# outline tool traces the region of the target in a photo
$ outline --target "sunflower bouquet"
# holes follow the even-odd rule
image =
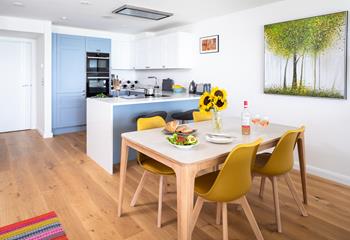
[[[214,87],[210,93],[208,92],[203,93],[203,94],[200,99],[199,108],[202,111],[208,111],[213,110],[211,111],[217,112],[226,109],[227,105],[227,94],[225,90],[223,89],[219,89],[218,87]]]
[[[203,94],[200,99],[199,107],[200,111],[207,111],[205,112],[211,111],[212,113],[212,121],[214,130],[220,132],[222,128],[222,120],[220,114],[219,116],[219,111],[223,110],[227,108],[227,94],[225,90],[223,89],[219,89],[218,87],[214,87],[210,93],[208,92],[203,93]]]

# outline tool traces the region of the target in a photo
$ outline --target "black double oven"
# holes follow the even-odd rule
[[[88,52],[86,60],[87,84],[87,97],[92,97],[102,93],[108,96],[110,91],[110,57],[109,53],[104,53]]]

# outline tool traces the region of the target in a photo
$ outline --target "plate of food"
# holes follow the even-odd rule
[[[170,144],[175,147],[181,149],[190,149],[195,146],[199,144],[199,143],[198,139],[194,136],[193,135],[183,136],[176,133],[173,134],[173,135],[166,138],[169,143]]]
[[[196,134],[197,130],[195,129],[190,128],[189,126],[185,125],[184,124],[180,125],[178,123],[175,119],[174,121],[168,122],[163,130],[163,133],[169,135],[176,133],[179,135],[188,136],[188,135],[192,135]]]

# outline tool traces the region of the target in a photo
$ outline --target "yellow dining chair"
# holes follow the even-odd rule
[[[252,143],[239,145],[233,149],[226,159],[221,170],[209,173],[196,178],[195,181],[195,191],[198,197],[193,211],[192,228],[193,231],[204,202],[219,202],[222,207],[223,235],[224,240],[228,240],[227,203],[233,203],[241,205],[245,213],[257,239],[262,240],[263,238],[245,195],[250,190],[252,183],[251,171],[252,163],[256,156],[259,145],[263,139],[259,139]]]
[[[149,174],[160,175],[159,187],[158,206],[158,212],[157,225],[160,229],[161,225],[162,205],[163,195],[165,190],[166,184],[166,176],[175,175],[175,172],[169,167],[139,152],[138,157],[138,164],[145,170],[140,181],[138,186],[134,194],[133,198],[131,202],[131,206],[134,207],[140,193],[144,187],[146,178]],[[156,128],[160,128],[165,126],[166,124],[163,118],[159,116],[153,116],[155,117],[143,118],[139,118],[137,121],[137,129],[138,131]]]
[[[308,216],[307,212],[299,198],[298,198],[296,190],[289,173],[292,170],[294,162],[293,157],[293,152],[298,138],[301,133],[302,135],[304,131],[304,127],[301,127],[300,129],[287,131],[280,139],[272,153],[263,153],[257,155],[255,163],[253,167],[253,176],[261,176],[261,183],[259,196],[263,199],[263,194],[265,182],[266,177],[271,180],[273,189],[273,194],[275,209],[275,215],[277,224],[277,228],[278,232],[282,232],[282,229],[280,213],[278,191],[278,184],[277,179],[283,176],[291,193],[303,217],[304,216]]]
[[[193,118],[194,122],[198,122],[211,120],[212,118],[212,114],[211,112],[195,111],[191,114],[193,114]]]

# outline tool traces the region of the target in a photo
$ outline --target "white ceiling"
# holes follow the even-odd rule
[[[0,15],[29,18],[38,19],[51,20],[54,24],[118,32],[129,33],[138,33],[146,31],[156,31],[196,22],[204,19],[254,7],[281,0],[128,0],[124,1],[116,0],[85,0],[91,4],[87,5],[81,4],[81,0],[0,0]],[[158,21],[147,20],[133,17],[111,14],[113,10],[124,4],[134,5],[140,7],[151,8],[156,10],[174,13],[172,17]],[[18,2],[24,6],[15,6],[13,2]],[[61,19],[66,16],[66,20]]]

